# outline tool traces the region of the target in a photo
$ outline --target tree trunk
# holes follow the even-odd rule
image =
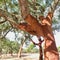
[[[55,41],[53,39],[53,41],[47,37],[46,36],[47,40],[46,38],[45,43],[44,56],[44,60],[59,60],[59,56],[58,52]]]
[[[38,54],[40,54],[39,59],[39,60],[43,60],[43,56],[42,45],[40,45],[39,48],[40,53]]]
[[[45,49],[44,49],[44,56],[45,57],[44,60],[59,60],[59,54],[58,54],[58,51],[56,46],[55,40],[53,35],[51,35],[51,33],[50,34],[48,34],[48,36],[45,37]],[[50,29],[51,30],[51,29]],[[52,31],[51,32],[52,32]]]
[[[21,58],[22,49],[23,45],[21,45],[18,53],[18,59],[20,57]]]
[[[44,54],[44,60],[59,60],[59,56],[58,52],[55,41],[52,31],[52,21],[53,13],[51,13],[49,12],[47,16],[47,17],[42,19],[41,24],[36,20],[38,19],[36,19],[29,14],[28,11],[27,0],[19,0],[19,1],[21,5],[21,7],[22,15],[26,22],[30,25],[31,28],[33,28],[33,31],[37,33],[34,33],[37,35],[35,36],[41,37],[39,36],[43,36],[45,41],[45,45]],[[42,59],[41,56],[40,58]],[[25,17],[26,18],[24,18],[24,17]],[[42,52],[42,51],[41,50],[41,52]]]
[[[24,44],[24,43],[26,40],[27,39],[21,41],[21,45],[19,49],[18,55],[18,59],[20,57],[21,59],[21,55],[23,48],[22,48]]]
[[[44,35],[45,43],[44,56],[45,57],[44,60],[59,60],[59,56],[58,52],[55,41],[54,36],[52,30],[52,16],[54,16],[50,13],[49,12],[47,16],[44,20],[46,21],[43,23],[47,22],[49,23],[47,25],[47,23],[44,25],[42,25],[42,27]]]

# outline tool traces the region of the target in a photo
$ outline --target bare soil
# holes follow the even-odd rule
[[[13,54],[13,56],[9,55],[11,54],[6,54],[0,55],[0,60],[39,60],[39,54],[37,53],[23,53],[20,59],[19,57],[18,59],[17,54]]]
[[[22,55],[20,59],[19,57],[18,59],[17,54],[13,54],[13,56],[10,55],[12,54],[6,54],[0,55],[0,60],[39,60],[39,54],[37,53],[22,53]],[[59,53],[59,55],[60,55],[60,54]],[[60,59],[59,58],[59,60],[60,60]]]

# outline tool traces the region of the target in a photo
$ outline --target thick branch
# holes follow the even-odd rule
[[[0,37],[0,39],[4,38],[11,30],[13,28],[10,28],[4,35]]]
[[[32,26],[30,27],[31,31],[30,31],[26,31],[31,33],[32,32],[34,35],[36,33],[37,36],[44,36],[42,30],[42,28],[38,22],[37,19],[36,20],[33,16],[29,15],[24,19],[28,22],[28,24]],[[9,16],[6,12],[7,11],[4,11],[0,9],[0,16],[3,17],[8,21],[15,27],[19,29],[21,29],[20,25],[13,21],[14,20],[10,17]],[[31,28],[31,27],[32,27],[33,28]],[[23,29],[22,28],[22,30],[23,30]],[[33,29],[34,30],[32,30],[32,29]]]
[[[31,28],[32,27],[35,32],[36,30],[36,35],[39,36],[44,36],[41,25],[40,24],[37,20],[37,19],[30,15],[28,15],[25,19],[25,20],[30,26],[31,24]]]
[[[23,18],[27,18],[26,17],[29,13],[28,3],[27,0],[18,0],[21,8],[21,14]]]
[[[6,12],[7,11],[0,10],[0,16],[3,17],[8,21],[15,27],[24,31],[26,31],[31,34],[34,35],[36,35],[36,31],[32,30],[34,29],[28,24],[24,23],[17,24],[14,20],[13,22],[13,19],[9,17],[8,16]]]
[[[5,23],[7,21],[5,20],[6,21],[1,21],[0,24]]]
[[[33,35],[36,35],[36,31],[34,31],[32,27],[30,27],[32,26],[26,23],[20,23],[19,25],[19,29],[26,31],[29,33]]]
[[[24,31],[26,31],[33,35],[37,34],[36,33],[36,32],[32,30],[31,26],[25,23],[22,23],[18,24],[14,21],[13,20],[12,18],[8,17],[7,13],[5,12],[7,11],[0,10],[0,16],[3,17],[8,21],[15,27]]]
[[[56,8],[57,4],[58,6],[59,0],[54,0],[51,6],[51,11],[54,12]]]
[[[19,0],[19,3],[21,7],[21,10],[22,16],[29,25],[31,25],[31,27],[32,27],[35,32],[36,30],[36,35],[39,36],[43,36],[42,27],[40,26],[38,21],[36,20],[38,19],[36,19],[32,16],[29,14],[29,12],[27,0]]]

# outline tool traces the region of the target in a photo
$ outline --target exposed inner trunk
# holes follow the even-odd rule
[[[44,60],[59,60],[59,56],[58,51],[56,47],[56,44],[54,40],[52,42],[52,40],[47,38],[45,41],[45,45],[44,54]]]
[[[52,21],[53,13],[51,12],[50,11],[45,19],[44,15],[42,19],[40,19],[41,21],[41,23],[38,22],[37,19],[36,19],[32,16],[31,16],[29,12],[27,0],[19,0],[19,2],[21,6],[22,18],[23,16],[24,20],[29,24],[27,25],[31,25],[29,26],[33,29],[31,30],[30,31],[24,28],[25,29],[21,29],[24,30],[32,34],[33,35],[34,34],[38,37],[43,36],[45,41],[45,45],[44,54],[44,60],[59,60],[59,56],[58,52],[55,41],[52,31]],[[55,1],[55,3],[54,8],[55,8],[59,0],[57,1]],[[40,18],[41,18],[41,17],[40,16]],[[33,31],[32,32],[32,30],[33,30]]]

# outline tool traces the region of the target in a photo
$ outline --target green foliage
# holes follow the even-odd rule
[[[36,47],[32,49],[31,52],[34,53],[38,53],[38,49]]]
[[[32,42],[27,48],[23,50],[23,52],[34,53],[38,52],[38,50]]]
[[[1,44],[0,42],[0,51],[1,49],[3,53],[17,53],[19,49],[19,43],[16,41],[12,41],[4,39],[5,40],[0,40]]]
[[[16,41],[11,41],[11,47],[13,51],[13,53],[17,53],[19,49],[19,45],[20,46],[18,42]]]
[[[33,49],[35,47],[33,43],[31,43],[28,47],[27,51],[28,50],[29,51]]]
[[[58,50],[60,53],[60,47],[59,45]]]

